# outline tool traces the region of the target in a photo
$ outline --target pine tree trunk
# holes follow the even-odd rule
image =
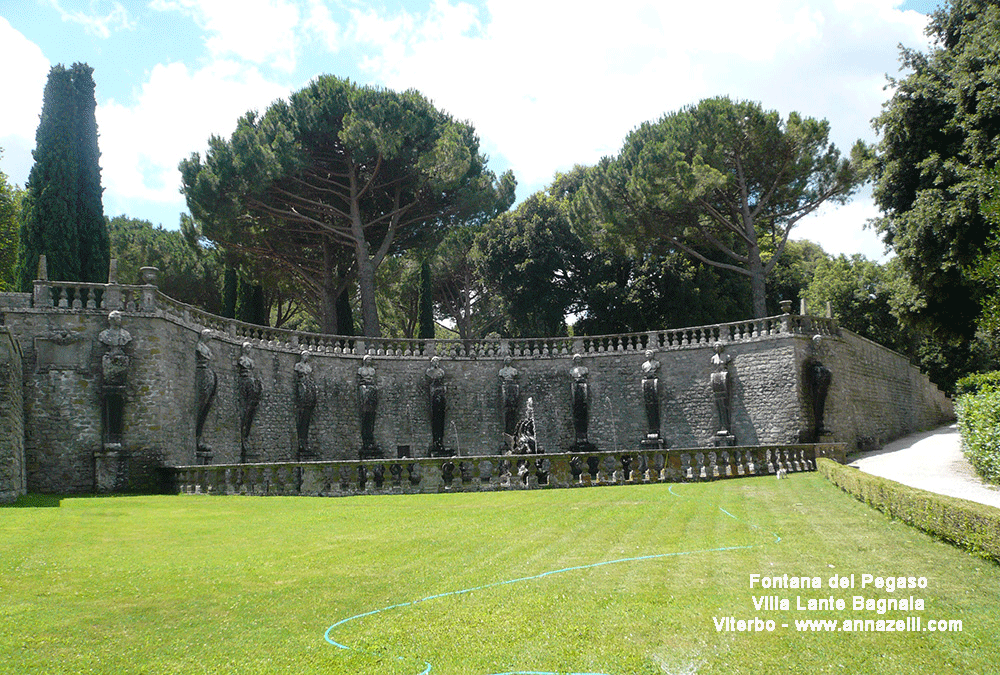
[[[759,247],[754,246],[749,250],[749,263],[748,268],[750,273],[753,314],[754,318],[763,318],[767,316],[766,299],[766,291],[765,270],[761,260]]]
[[[362,239],[360,243],[356,248],[356,260],[358,271],[358,280],[362,319],[362,331],[365,337],[381,337],[381,333],[376,302],[375,287],[375,267],[368,253],[367,243]]]
[[[426,260],[421,263],[420,280],[420,292],[418,308],[418,339],[433,339],[435,335],[433,315],[433,302],[431,282],[430,262]]]

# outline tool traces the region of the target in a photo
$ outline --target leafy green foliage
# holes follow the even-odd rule
[[[108,275],[109,245],[103,212],[92,67],[78,63],[68,69],[61,65],[52,66],[44,92],[42,113],[36,137],[35,161],[27,181],[19,239],[17,277],[20,290],[29,292],[36,274],[39,256],[45,253],[50,278],[58,280],[104,282]]]
[[[825,202],[845,202],[865,178],[863,166],[868,148],[858,141],[847,160],[829,140],[829,123],[791,113],[785,121],[774,111],[766,111],[757,103],[715,97],[666,115],[655,123],[644,123],[630,134],[617,158],[605,158],[589,175],[574,209],[582,217],[599,219],[602,228],[637,252],[653,246],[661,251],[680,250],[703,263],[749,277],[754,317],[766,315],[766,277],[774,270],[794,225]],[[715,250],[719,258],[706,255],[705,250]]]
[[[1000,390],[1000,371],[990,371],[981,373],[973,373],[959,379],[956,384],[955,389],[956,395],[975,394],[986,388],[996,389]]]
[[[844,255],[819,261],[804,295],[809,307],[818,312],[829,301],[839,325],[862,336],[895,349],[905,349],[904,331],[892,310],[891,289],[886,268],[856,253],[849,257]]]
[[[565,320],[566,314],[576,309],[576,278],[581,275],[586,264],[584,244],[570,227],[567,203],[545,191],[530,196],[513,211],[502,214],[484,226],[476,241],[481,272],[505,303],[509,325],[504,329],[513,336],[530,337],[566,335],[567,330]]]
[[[7,175],[0,171],[0,292],[15,290],[15,273],[19,236],[19,215],[23,192],[18,186],[9,184]],[[2,149],[0,149],[0,157],[2,157]]]
[[[119,282],[127,284],[141,283],[140,267],[153,266],[159,268],[158,287],[164,294],[212,313],[221,313],[221,289],[223,271],[216,258],[204,251],[200,252],[190,246],[181,232],[153,226],[149,221],[130,218],[123,215],[109,220],[107,224],[112,255],[117,260],[117,277]]]
[[[376,270],[389,255],[428,243],[453,224],[488,217],[509,207],[515,183],[511,174],[498,179],[488,170],[473,128],[446,115],[415,91],[398,92],[358,85],[332,76],[321,76],[285,101],[276,101],[263,115],[245,114],[229,141],[214,136],[204,160],[196,153],[180,164],[184,192],[193,215],[209,239],[236,254],[266,259],[296,281],[306,303],[310,296],[321,298],[316,311],[325,330],[335,329],[336,299],[356,281],[365,336],[381,336],[375,290]]]
[[[956,402],[956,412],[965,455],[980,476],[993,483],[1000,483],[1000,388],[988,382],[978,382],[978,390],[974,393],[963,394]],[[991,382],[996,382],[998,374],[994,373],[987,379]]]
[[[1000,69],[995,56],[1000,43],[1000,5],[993,0],[953,0],[935,12],[926,31],[936,44],[927,54],[903,48],[902,67],[910,73],[894,83],[895,92],[874,124],[882,136],[872,168],[875,180],[874,197],[884,214],[875,224],[886,242],[894,249],[919,292],[920,302],[909,305],[905,316],[910,323],[922,325],[944,337],[968,339],[973,335],[982,296],[982,286],[967,273],[987,244],[993,228],[979,208],[988,196],[989,183],[984,173],[992,169],[1000,156],[1000,145],[996,143],[1000,129]]]

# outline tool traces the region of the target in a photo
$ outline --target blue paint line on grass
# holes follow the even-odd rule
[[[324,633],[324,640],[339,649],[357,651],[362,651],[337,642],[330,637],[331,632],[340,626],[356,620],[393,610],[447,597],[456,596],[497,587],[541,579],[554,575],[611,565],[707,553],[751,549],[756,545],[741,545],[656,554],[610,560],[548,571],[535,575],[506,580],[469,588],[437,594],[416,600],[392,605],[343,619],[330,626]],[[549,671],[511,671],[503,673],[493,673],[488,675],[610,675],[606,673],[560,673]],[[719,506],[719,510],[731,518],[756,530],[761,530],[758,526],[746,522]],[[433,665],[425,661],[426,669],[417,675],[429,675]],[[674,492],[672,485],[667,489],[674,497],[687,498]],[[781,537],[771,531],[776,543],[781,542]]]

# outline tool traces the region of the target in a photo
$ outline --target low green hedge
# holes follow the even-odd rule
[[[869,505],[930,534],[955,544],[985,558],[1000,562],[1000,509],[960,499],[939,495],[914,488],[842,465],[827,459],[818,458],[816,469],[835,485]]]
[[[973,393],[968,393],[959,397],[955,406],[959,429],[962,439],[963,451],[978,474],[988,481],[1000,484],[1000,390],[989,384],[985,384]]]

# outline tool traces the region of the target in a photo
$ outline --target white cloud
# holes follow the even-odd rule
[[[296,67],[297,34],[300,18],[298,5],[288,0],[243,0],[237,5],[229,0],[153,0],[149,7],[162,11],[178,11],[191,17],[207,34],[206,45],[214,58],[234,57],[259,65],[266,64],[284,72],[292,72]],[[321,10],[315,7],[312,15],[324,20]]]
[[[110,8],[106,14],[90,14],[80,11],[72,11],[64,9],[58,0],[49,0],[49,4],[60,13],[61,19],[82,25],[87,33],[105,39],[110,37],[112,30],[130,30],[135,28],[135,22],[131,20],[128,12],[125,7],[118,2],[91,2],[90,5],[93,12],[97,7],[110,5]]]
[[[192,152],[206,148],[210,135],[230,136],[239,117],[251,109],[263,110],[273,101],[289,94],[288,88],[268,81],[255,68],[221,59],[204,68],[192,71],[182,63],[157,65],[141,88],[133,105],[125,106],[112,100],[98,107],[97,114],[99,128],[106,210],[110,213],[126,210],[130,199],[176,206],[176,212],[184,211],[184,199],[179,195],[180,177],[176,165]]]
[[[308,14],[303,23],[308,34],[323,44],[329,52],[335,52],[340,48],[342,28],[333,18],[329,8],[320,0],[309,0]]]
[[[828,254],[834,255],[859,253],[872,260],[883,262],[891,257],[881,239],[874,229],[864,226],[872,219],[880,215],[869,190],[865,191],[849,203],[844,205],[827,204],[821,207],[818,212],[803,219],[792,233],[792,239],[807,239],[821,244]]]
[[[5,18],[0,17],[0,62],[8,65],[0,76],[0,87],[7,93],[0,108],[0,147],[4,148],[2,170],[15,182],[21,184],[25,182],[32,162],[30,153],[34,145],[34,137],[38,125],[44,89],[50,67],[49,61],[44,55],[41,49],[12,27]]]
[[[581,0],[569,5],[543,0],[486,0],[483,11],[461,2],[435,0],[426,14],[355,12],[352,37],[370,53],[360,66],[373,78],[394,89],[417,88],[454,116],[472,121],[487,144],[509,160],[522,186],[536,189],[550,181],[555,171],[594,162],[619,150],[627,133],[643,122],[711,96],[724,95],[758,101],[784,115],[793,111],[830,121],[833,140],[846,153],[855,139],[875,140],[870,123],[886,99],[885,74],[897,72],[897,43],[919,48],[924,45],[925,15],[895,9],[898,0],[814,0],[804,5],[800,0],[729,0],[689,3],[636,0],[615,3]],[[827,216],[853,221],[855,232],[872,213],[862,215],[860,206],[824,211]],[[870,231],[856,242],[877,258],[882,248]]]

